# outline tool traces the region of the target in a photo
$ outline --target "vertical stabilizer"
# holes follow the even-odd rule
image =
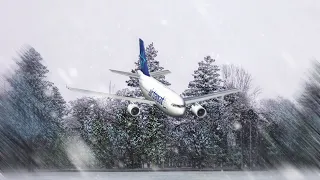
[[[148,68],[147,60],[146,56],[145,51],[144,43],[142,39],[139,39],[140,53],[140,63],[139,61],[140,65],[140,69],[143,73],[144,75],[149,76],[150,76]]]

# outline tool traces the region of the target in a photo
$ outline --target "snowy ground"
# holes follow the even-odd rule
[[[65,180],[63,179],[70,180],[98,180],[102,179],[115,180],[177,180],[240,180],[305,180],[320,180],[320,171],[300,171],[289,169],[281,171],[249,172],[230,172],[225,171],[205,172],[83,172],[79,173],[75,172],[49,172],[27,173],[11,173],[0,175],[0,180],[10,180],[8,179],[17,180]]]

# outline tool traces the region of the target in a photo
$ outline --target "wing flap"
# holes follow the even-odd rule
[[[68,87],[67,85],[67,89],[71,90],[72,91],[84,93],[88,94],[97,95],[98,95],[111,98],[122,100],[127,100],[133,102],[143,103],[153,105],[151,104],[156,104],[154,103],[156,102],[141,98],[138,98],[130,97],[115,95],[116,94],[111,94],[102,92],[87,90],[78,88]]]
[[[201,96],[191,97],[189,97],[183,98],[186,104],[190,104],[198,102],[207,100],[215,98],[222,96],[223,96],[239,92],[241,91],[237,89],[232,89],[230,90],[229,90],[218,92],[213,93]]]

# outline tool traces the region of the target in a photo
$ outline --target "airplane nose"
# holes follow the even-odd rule
[[[171,115],[177,117],[183,116],[185,114],[186,108],[175,108],[174,110],[170,112]]]
[[[186,110],[186,108],[179,108],[178,112],[177,110],[178,114],[176,115],[180,116],[184,115]]]
[[[182,115],[185,114],[186,110],[185,106],[183,109],[182,107],[182,114],[181,112]]]

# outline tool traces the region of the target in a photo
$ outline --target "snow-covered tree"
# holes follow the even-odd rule
[[[259,110],[262,115],[267,119],[268,123],[262,128],[263,148],[260,149],[261,153],[260,154],[265,161],[269,161],[271,165],[276,165],[284,161],[290,161],[296,163],[296,161],[303,152],[303,148],[300,147],[306,147],[306,142],[308,145],[308,141],[298,141],[299,139],[303,140],[306,134],[302,135],[303,126],[300,126],[302,116],[300,114],[298,109],[295,104],[288,100],[280,97],[276,99],[271,99],[265,100],[261,102],[261,107]],[[266,151],[267,148],[270,151]]]
[[[33,48],[29,46],[19,53],[19,59],[16,60],[17,67],[12,75],[7,78],[11,89],[7,93],[7,99],[10,105],[8,112],[12,116],[8,120],[17,130],[21,135],[24,138],[29,142],[33,142],[33,149],[39,151],[38,156],[42,156],[43,166],[56,165],[60,156],[53,157],[47,154],[60,154],[56,150],[63,154],[60,150],[56,148],[61,148],[62,144],[59,138],[62,131],[60,122],[65,110],[65,102],[58,90],[53,83],[47,80],[47,73],[50,71],[42,63],[42,56]]]
[[[34,159],[32,159],[32,153],[33,155],[32,149],[25,139],[21,137],[19,133],[15,130],[15,128],[10,125],[5,121],[3,121],[2,116],[0,118],[1,119],[0,128],[0,167],[2,169],[9,169],[14,170],[19,168],[28,167],[29,170],[33,170],[35,163]],[[1,101],[0,107],[1,105],[3,105]],[[1,106],[0,110],[3,108]],[[2,114],[1,115],[6,115],[4,114],[0,113]]]
[[[221,80],[219,72],[220,70],[218,66],[213,63],[216,61],[209,56],[205,56],[203,60],[198,63],[199,66],[197,70],[195,70],[193,76],[194,80],[190,81],[188,87],[189,88],[185,90],[182,95],[186,97],[199,95],[203,95],[214,92],[220,89],[221,87],[222,80]]]
[[[98,160],[99,162],[98,166],[105,168],[113,167],[114,163],[114,159],[113,148],[111,139],[113,139],[109,133],[109,127],[112,120],[110,117],[113,116],[106,108],[110,109],[109,105],[110,101],[107,99],[96,99],[89,97],[84,97],[70,102],[71,106],[71,110],[70,112],[71,116],[75,118],[79,123],[78,131],[82,138],[89,146]]]
[[[304,149],[303,148],[304,155],[310,158],[310,156],[315,165],[320,168],[320,156],[319,158],[320,140],[320,93],[319,94],[320,86],[320,62],[314,59],[311,64],[312,66],[309,72],[308,76],[303,85],[301,93],[297,99],[298,102],[301,108],[301,113],[303,114],[303,118],[298,122],[300,131],[301,129],[301,138],[304,138],[297,141],[302,144],[303,143],[308,143]],[[312,144],[312,147],[309,145]]]
[[[221,76],[224,83],[225,88],[236,88],[242,91],[240,92],[243,93],[252,101],[258,96],[261,90],[259,87],[254,87],[253,83],[253,79],[251,75],[244,68],[231,64],[223,64],[221,68]]]
[[[189,143],[193,143],[193,146],[198,146],[204,152],[211,154],[215,154],[215,162],[224,162],[223,158],[225,157],[225,152],[223,152],[224,145],[222,139],[224,134],[222,129],[221,124],[217,123],[221,119],[222,111],[221,113],[222,104],[222,100],[217,98],[198,103],[201,105],[209,112],[206,118],[200,119],[197,118],[188,110],[185,117],[191,121],[188,129],[193,129],[199,127],[206,127],[207,131],[202,130],[196,132],[192,131],[182,138],[188,139]],[[219,72],[220,70],[218,66],[213,63],[216,61],[209,56],[205,56],[203,60],[198,63],[199,67],[195,70],[193,75],[194,79],[189,83],[188,87],[182,94],[183,97],[188,97],[204,95],[210,93],[216,92],[222,89],[222,81]],[[204,143],[198,144],[199,136],[209,142],[214,142],[214,144],[208,143]],[[190,106],[186,107],[190,109]],[[206,126],[202,125],[206,123]],[[197,135],[196,133],[202,133]]]
[[[320,68],[320,64],[317,60],[313,60],[312,63],[312,69],[309,70],[309,72],[308,76],[303,85],[302,91],[300,96],[297,99],[299,103],[303,106],[305,111],[309,114],[313,116],[317,116],[320,117]]]
[[[93,109],[96,104],[96,102],[93,98],[85,97],[70,102],[71,108],[70,112],[69,112],[71,116],[75,118],[79,123],[80,124],[78,128],[78,130],[81,136],[86,143],[89,143],[90,141],[90,136],[93,132],[92,131],[92,123],[94,119],[93,119],[95,115],[93,112],[95,111]]]
[[[127,111],[127,107],[130,103],[129,101],[113,100],[112,104],[114,116],[115,117],[112,123],[112,133],[116,136],[112,136],[115,142],[114,147],[117,145],[118,156],[117,161],[122,165],[119,167],[136,168],[141,168],[143,159],[144,131],[141,120],[142,116],[134,117],[130,115]],[[134,94],[127,88],[124,89],[117,92],[118,95],[127,96],[134,96]]]
[[[191,161],[192,165],[192,167],[196,168],[200,168],[214,166],[215,163],[217,163],[217,159],[214,158],[218,156],[213,156],[212,152],[216,152],[218,155],[217,151],[220,151],[220,148],[216,146],[215,145],[217,139],[214,139],[209,135],[213,133],[211,133],[210,126],[207,121],[203,121],[197,122],[190,121],[192,122],[186,123],[184,124],[181,129],[183,133],[182,136],[182,145],[183,147],[187,147],[188,156]]]
[[[236,88],[240,90],[240,93],[231,94],[224,97],[223,106],[222,110],[223,114],[219,124],[221,124],[224,130],[224,133],[227,134],[228,149],[229,157],[232,157],[232,163],[236,161],[239,166],[239,161],[241,158],[241,164],[244,165],[244,162],[250,162],[246,159],[251,159],[251,162],[256,159],[252,157],[257,154],[258,123],[256,122],[260,119],[248,117],[248,112],[258,113],[254,110],[255,103],[255,99],[259,92],[259,88],[254,88],[252,82],[253,80],[251,75],[244,69],[240,67],[230,64],[232,65],[223,65],[221,69],[222,78],[225,89],[229,89]],[[239,150],[240,152],[241,156],[239,156]],[[248,139],[250,141],[245,141]]]
[[[154,165],[158,165],[163,163],[165,158],[166,148],[166,141],[167,137],[165,133],[165,126],[164,119],[160,119],[158,115],[155,114],[160,110],[150,108],[148,119],[146,123],[144,123],[145,125],[144,132],[144,151],[146,155],[145,159],[148,165],[152,164]]]
[[[222,80],[221,80],[219,72],[220,70],[218,66],[213,63],[216,61],[209,56],[205,56],[203,60],[198,63],[198,68],[194,71],[193,76],[193,80],[189,82],[188,87],[182,94],[183,97],[188,97],[199,96],[211,93],[216,92],[223,88],[222,85]],[[221,104],[221,100],[217,98],[216,98],[202,102],[198,103],[204,107],[204,108],[208,110],[208,116],[205,118],[209,118],[213,121],[214,121],[220,118],[221,112],[220,114]],[[187,110],[187,116],[192,116],[191,112]],[[190,105],[187,107],[190,108]]]

